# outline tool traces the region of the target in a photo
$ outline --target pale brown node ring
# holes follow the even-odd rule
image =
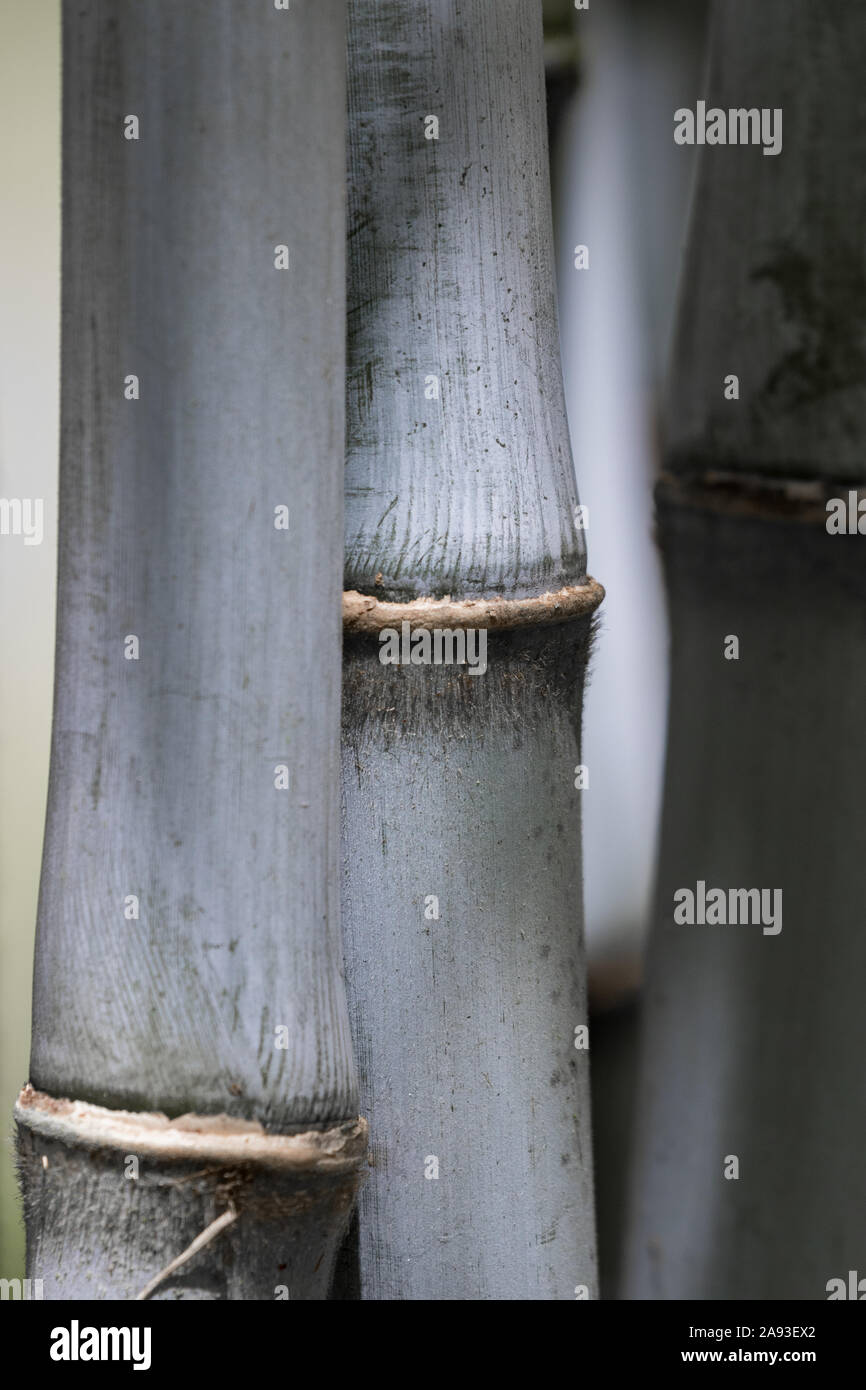
[[[133,1112],[107,1109],[87,1102],[54,1098],[27,1085],[19,1095],[15,1108],[15,1120],[35,1134],[86,1150],[114,1149],[164,1160],[204,1160],[225,1166],[250,1165],[273,1170],[339,1174],[353,1171],[366,1161],[369,1127],[361,1117],[322,1129],[284,1135],[268,1133],[260,1123],[222,1115],[187,1114],[171,1120],[162,1112]]]
[[[449,595],[442,598],[419,598],[403,603],[386,601],[354,591],[344,592],[342,605],[344,633],[352,635],[375,635],[387,628],[398,627],[407,620],[413,628],[425,629],[444,628],[469,628],[506,629],[562,622],[593,613],[604,597],[604,588],[589,575],[583,585],[567,587],[528,598],[508,599],[500,597],[454,600]]]

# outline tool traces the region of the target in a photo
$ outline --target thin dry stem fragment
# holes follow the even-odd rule
[[[136,1301],[147,1300],[156,1289],[161,1284],[173,1273],[184,1265],[197,1253],[208,1245],[225,1229],[237,1220],[238,1213],[234,1208],[230,1208],[217,1218],[196,1237],[184,1251],[173,1260],[144,1287],[136,1296]]]

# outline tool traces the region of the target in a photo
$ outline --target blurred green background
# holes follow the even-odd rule
[[[0,1274],[7,1279],[23,1274],[24,1243],[13,1160],[11,1110],[17,1092],[27,1077],[30,1024],[31,969],[48,769],[53,669],[59,383],[60,165],[60,0],[0,0],[0,411],[0,497],[44,499],[44,538],[40,546],[24,546],[22,536],[0,535],[0,1011]]]

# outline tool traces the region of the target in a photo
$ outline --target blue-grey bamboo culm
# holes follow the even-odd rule
[[[700,157],[669,391],[666,472],[658,488],[659,529],[665,554],[673,633],[667,777],[655,922],[650,949],[623,1296],[636,1299],[826,1300],[835,1277],[863,1267],[863,1212],[866,1206],[864,1089],[866,941],[864,930],[863,708],[866,685],[866,572],[857,539],[828,531],[827,501],[866,479],[866,407],[864,217],[866,9],[843,0],[725,0],[713,7],[706,93],[708,108],[760,105],[785,112],[785,147],[779,158],[707,145]],[[685,885],[703,898],[703,887],[762,888],[763,928],[681,914],[674,901]]]
[[[540,0],[428,0],[412,5],[355,0],[349,5],[350,159],[346,537],[347,612],[343,696],[344,924],[348,991],[364,1113],[370,1121],[373,1163],[341,1263],[335,1297],[374,1299],[571,1299],[596,1296],[596,1275],[587,1051],[575,1043],[587,1020],[581,902],[579,761],[581,699],[592,617],[602,590],[589,580],[564,408],[553,279]],[[377,633],[404,621],[420,627],[487,627],[486,671],[478,676],[454,666],[381,664]]]
[[[135,1298],[216,1220],[232,1217],[213,1241],[153,1290],[153,1298],[324,1298],[367,1148],[358,1099],[342,973],[338,888],[340,636],[345,332],[345,15],[342,0],[320,0],[282,12],[253,0],[77,0],[64,6],[62,428],[57,676],[48,815],[38,927],[30,1088],[17,1107],[31,1269],[43,1278],[45,1298]]]

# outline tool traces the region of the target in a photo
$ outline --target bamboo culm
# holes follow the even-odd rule
[[[823,1299],[863,1261],[859,1214],[866,1202],[861,1062],[866,1045],[861,989],[866,963],[862,915],[866,837],[861,813],[866,582],[857,537],[832,534],[828,504],[863,482],[866,403],[862,357],[866,260],[858,231],[866,141],[862,71],[866,56],[866,18],[859,7],[838,3],[727,0],[713,10],[707,107],[779,109],[783,114],[783,152],[765,159],[759,149],[709,148],[702,150],[669,394],[667,474],[657,493],[674,632],[667,774],[658,892],[647,989],[623,1294],[639,1299]],[[725,918],[689,921],[674,908],[717,888],[724,892]],[[729,920],[730,890],[761,890],[761,912]]]
[[[364,1113],[372,1123],[372,1171],[359,1199],[357,1229],[345,1249],[334,1297],[373,1299],[575,1299],[596,1293],[580,867],[580,706],[593,612],[602,592],[588,577],[562,393],[552,262],[540,3],[431,0],[412,6],[356,0],[349,7],[350,158],[346,581],[353,607],[374,616],[365,632],[352,617],[344,645],[343,758],[343,916],[349,998]],[[435,626],[486,640],[485,667],[382,663],[385,618],[375,629],[379,603],[396,633],[432,627],[423,598],[442,600]]]
[[[64,5],[62,422],[56,694],[48,814],[38,926],[30,1082],[17,1107],[31,1274],[44,1280],[45,1297],[134,1298],[224,1212],[238,1218],[153,1290],[153,1298],[324,1298],[365,1153],[342,972],[337,871],[345,275],[345,12],[340,0],[280,10],[246,0],[78,1]]]

